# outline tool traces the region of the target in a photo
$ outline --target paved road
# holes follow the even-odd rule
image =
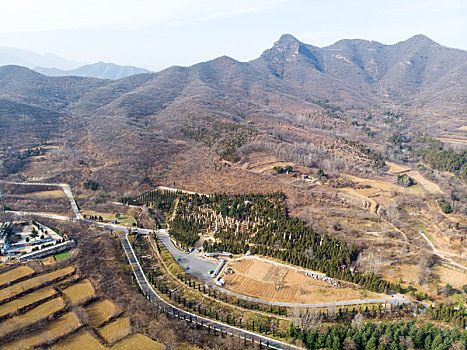
[[[239,338],[269,346],[269,348],[276,349],[298,349],[300,348],[258,334],[219,322],[208,319],[183,310],[163,300],[154,290],[146,278],[128,239],[128,233],[126,233],[122,242],[123,247],[132,268],[138,284],[142,292],[146,297],[160,308],[170,314],[179,318],[184,319],[188,322],[196,323],[205,327],[210,327],[228,334]]]
[[[50,186],[61,187],[64,193],[68,199],[75,218],[79,220],[83,218],[81,214],[73,197],[71,189],[69,185],[68,184],[46,183],[24,182],[16,182],[12,181],[0,180],[0,182],[8,184],[22,185],[43,186]]]
[[[357,305],[362,304],[389,303],[400,304],[410,302],[402,296],[398,296],[386,299],[370,299],[352,300],[323,303],[292,303],[271,301],[247,296],[216,286],[209,272],[217,267],[218,263],[201,258],[196,252],[187,253],[178,249],[173,243],[168,233],[164,230],[156,231],[158,237],[170,253],[175,259],[180,258],[179,265],[183,267],[187,266],[190,268],[186,272],[210,286],[220,291],[244,300],[276,306],[287,307],[314,308]],[[82,219],[78,221],[100,227],[109,227],[118,230],[128,231],[127,227],[114,224],[94,222],[88,219]],[[45,217],[53,219],[68,221],[73,220],[67,217],[50,214],[27,212],[11,212],[21,215],[33,215]],[[139,233],[146,234],[152,234],[153,230],[137,228],[133,230]]]
[[[318,308],[322,307],[345,306],[373,303],[408,303],[409,301],[403,297],[399,296],[386,299],[375,299],[353,300],[325,303],[290,303],[271,301],[242,295],[214,285],[213,280],[209,272],[217,267],[217,263],[203,259],[195,252],[189,254],[182,251],[175,247],[169,236],[165,230],[159,230],[155,233],[167,249],[177,260],[179,256],[181,260],[178,262],[182,267],[189,266],[190,268],[187,272],[207,284],[218,290],[245,300],[261,303],[268,305],[287,307]],[[20,215],[33,215],[45,217],[58,220],[71,221],[77,221],[100,227],[109,227],[118,230],[128,231],[127,227],[114,224],[94,222],[88,219],[71,219],[67,217],[51,214],[28,212],[17,212],[11,212]],[[143,234],[151,234],[153,230],[139,228],[134,230]]]
[[[83,218],[77,207],[76,203],[74,199],[69,184],[46,183],[24,182],[17,182],[4,180],[0,180],[0,182],[9,184],[24,185],[51,186],[56,186],[61,187],[63,191],[69,200],[70,204],[74,215],[77,220],[82,220]],[[460,264],[445,256],[440,253],[433,244],[423,232],[418,232],[428,243],[436,256],[446,261],[450,264],[467,272],[467,267]],[[183,193],[192,194],[196,194],[210,196],[206,194],[200,193],[161,186],[155,188],[157,189],[166,190],[176,192],[178,191]],[[15,212],[24,215],[35,215],[39,216],[48,217],[59,220],[64,220],[64,218],[56,215],[46,216],[49,214],[37,213]]]
[[[212,275],[208,273],[211,270],[215,270],[220,263],[212,260],[206,260],[201,258],[196,251],[189,253],[180,250],[176,247],[170,239],[170,235],[163,230],[156,231],[157,236],[167,249],[170,253],[176,260],[180,258],[180,261],[176,261],[183,267],[188,266],[189,268],[186,272],[208,285],[213,285],[213,280]]]
[[[156,231],[158,237],[171,254],[176,258],[180,258],[180,266],[190,266],[189,273],[206,283],[212,286],[212,279],[208,271],[216,268],[216,263],[202,259],[195,251],[189,254],[181,251],[174,246],[165,230]],[[384,299],[377,299],[355,300],[327,303],[300,304],[296,303],[283,303],[254,298],[235,293],[219,287],[213,286],[219,290],[246,300],[272,305],[290,307],[316,307],[339,306],[372,303],[393,302],[400,303],[407,303],[407,299],[398,295],[392,298]],[[96,226],[105,227],[110,227],[128,232],[126,227],[114,224],[102,223],[92,221],[88,219],[83,219],[77,208],[68,184],[37,183],[25,183],[0,180],[0,182],[16,184],[51,186],[58,186],[62,187],[69,200],[76,218],[72,219],[62,216],[51,214],[24,212],[15,212],[16,214],[25,215],[34,215],[46,217],[59,220],[74,221],[78,221]],[[138,233],[150,234],[154,230],[142,229],[135,229]],[[437,255],[465,269],[466,268],[438,254],[432,243],[431,245]],[[176,191],[178,189],[163,187],[159,187],[160,189]],[[187,193],[194,193],[196,192],[180,191]],[[426,240],[429,241],[427,237],[423,235]]]
[[[253,302],[262,303],[268,305],[295,308],[293,307],[306,308],[319,308],[324,307],[347,306],[362,304],[393,303],[398,304],[409,303],[409,301],[402,296],[398,295],[385,299],[364,299],[322,303],[293,303],[272,301],[246,296],[214,285],[212,277],[208,272],[210,269],[214,269],[218,264],[202,258],[195,252],[189,254],[181,251],[175,247],[165,230],[160,230],[155,233],[167,249],[175,258],[180,257],[182,260],[178,263],[182,266],[191,266],[187,273],[197,278],[202,277],[201,280],[216,289],[227,294],[246,300]],[[289,267],[289,266],[275,262],[272,262],[276,265]],[[265,260],[258,257],[250,257],[259,260]],[[299,268],[294,268],[300,271],[307,271]],[[319,274],[324,276],[324,274]]]
[[[355,305],[368,304],[376,304],[389,303],[396,304],[411,303],[405,300],[399,298],[389,299],[373,299],[351,300],[331,302],[319,303],[297,303],[279,302],[266,300],[247,296],[224,289],[216,286],[211,287],[232,296],[253,302],[260,303],[268,305],[285,307],[292,308],[311,308],[334,307]]]

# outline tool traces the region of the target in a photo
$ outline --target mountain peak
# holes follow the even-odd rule
[[[299,52],[300,47],[303,45],[300,41],[290,34],[283,34],[279,39],[279,40],[275,42],[272,48],[268,50],[266,50],[266,52],[272,50],[275,54],[279,53],[283,54],[285,53],[298,54]]]
[[[282,35],[281,36],[277,42],[275,43],[281,43],[283,44],[288,43],[286,44],[295,43],[300,43],[300,41],[292,35],[287,33]]]
[[[410,38],[405,41],[411,44],[418,44],[416,43],[423,44],[431,44],[440,45],[428,37],[422,34],[417,34]]]

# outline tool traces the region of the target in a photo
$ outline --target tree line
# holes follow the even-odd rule
[[[427,316],[434,320],[439,320],[451,323],[460,328],[464,329],[467,324],[467,311],[461,308],[457,308],[452,305],[438,304],[434,306],[430,305],[426,312]]]
[[[424,323],[418,327],[414,321],[407,322],[403,321],[388,323],[376,323],[370,322],[359,325],[350,326],[345,324],[328,327],[325,332],[315,329],[302,329],[292,324],[289,332],[289,336],[296,339],[300,339],[305,345],[307,349],[322,349],[322,348],[339,350],[342,349],[389,350],[416,349],[441,350],[456,349],[464,349],[467,342],[467,332],[456,329],[444,328],[428,323]]]
[[[223,225],[215,234],[216,241],[212,243],[206,242],[202,245],[205,251],[210,252],[217,250],[228,251],[234,254],[243,254],[247,252],[273,257],[289,263],[325,273],[330,277],[359,284],[370,290],[377,292],[386,292],[390,289],[400,292],[405,292],[399,284],[391,283],[372,273],[363,273],[354,268],[350,269],[358,256],[358,250],[354,244],[349,246],[344,242],[326,235],[321,236],[317,233],[303,221],[289,216],[287,210],[285,202],[285,194],[281,192],[265,194],[246,194],[236,195],[216,194],[212,196],[194,195],[164,191],[151,191],[137,198],[136,202],[154,206],[168,214],[174,209],[175,198],[179,200],[176,216],[171,224],[171,235],[184,246],[191,247],[198,241],[200,231],[209,228],[203,219],[194,219],[195,214],[199,217],[204,217],[210,212],[221,215],[226,218],[231,218],[244,222],[248,221],[250,225],[249,230],[239,230],[234,226]]]

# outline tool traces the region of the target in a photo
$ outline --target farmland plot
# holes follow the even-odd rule
[[[335,287],[326,282],[307,276],[301,271],[285,266],[279,266],[268,262],[255,259],[248,258],[228,264],[234,270],[233,274],[224,273],[223,277],[226,281],[225,288],[241,294],[272,301],[296,303],[316,303],[346,300],[371,298],[377,296],[377,294],[352,287]]]
[[[2,286],[8,283],[11,283],[17,280],[26,276],[28,276],[34,273],[33,269],[27,266],[21,266],[6,272],[0,274],[0,286]]]
[[[83,330],[67,338],[51,348],[53,350],[79,350],[90,349],[95,350],[106,349],[102,344],[87,331]]]
[[[29,290],[40,286],[72,273],[75,271],[75,267],[68,267],[32,278],[12,285],[6,288],[0,290],[0,301],[10,298]]]
[[[90,280],[86,280],[79,283],[73,285],[63,290],[63,293],[71,303],[73,305],[81,304],[89,300],[95,296],[95,292],[93,287],[89,281]]]
[[[70,312],[63,315],[56,320],[48,324],[41,332],[37,332],[33,335],[28,337],[6,345],[4,348],[6,350],[16,350],[30,348],[38,346],[42,344],[46,344],[72,332],[81,326],[80,322],[72,312]]]
[[[136,349],[141,350],[162,350],[166,349],[165,345],[157,342],[141,334],[137,333],[126,337],[120,341],[115,344],[111,349],[116,350]]]
[[[55,298],[40,305],[20,315],[14,317],[5,321],[0,324],[0,336],[2,336],[30,325],[34,323],[44,319],[63,309],[65,304],[62,298]]]
[[[5,304],[0,305],[0,317],[5,316],[22,308],[44,299],[51,297],[57,293],[52,287],[45,287],[29,294],[27,294],[19,298],[13,300]]]
[[[100,325],[110,319],[114,315],[116,310],[115,305],[111,301],[107,300],[103,300],[92,303],[84,308],[88,315],[88,324],[92,326],[96,327]]]
[[[125,337],[131,333],[130,326],[130,322],[128,317],[121,317],[99,329],[99,333],[110,345],[121,339]]]

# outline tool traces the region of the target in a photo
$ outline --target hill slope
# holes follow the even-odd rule
[[[69,148],[63,167],[67,167],[81,174],[91,167],[114,178],[113,185],[118,186],[119,181],[144,181],[157,178],[161,164],[168,164],[174,156],[193,149],[235,159],[238,148],[248,144],[264,147],[294,157],[306,157],[319,165],[327,157],[340,157],[335,150],[342,138],[370,144],[381,152],[389,134],[399,127],[420,127],[415,120],[423,115],[425,125],[435,125],[440,122],[439,113],[459,119],[466,107],[466,52],[444,47],[420,35],[394,45],[386,45],[366,40],[342,40],[330,46],[321,48],[305,44],[290,35],[284,35],[258,58],[249,62],[240,62],[228,57],[221,57],[189,67],[172,67],[157,73],[139,74],[116,80],[75,77],[48,77],[21,67],[13,66],[0,67],[0,99],[12,102],[0,111],[2,120],[18,118],[31,108],[40,108],[41,121],[56,133],[37,131],[37,135],[52,135]],[[10,160],[16,156],[12,150],[31,146],[44,138],[34,136],[34,127],[30,139],[8,137]],[[397,111],[397,124],[386,124],[384,112]],[[15,135],[16,122],[4,122],[4,135]],[[60,120],[60,124],[45,122],[44,113],[50,113],[51,120]],[[371,120],[367,118],[370,112],[376,117]],[[362,131],[363,122],[370,131]]]

